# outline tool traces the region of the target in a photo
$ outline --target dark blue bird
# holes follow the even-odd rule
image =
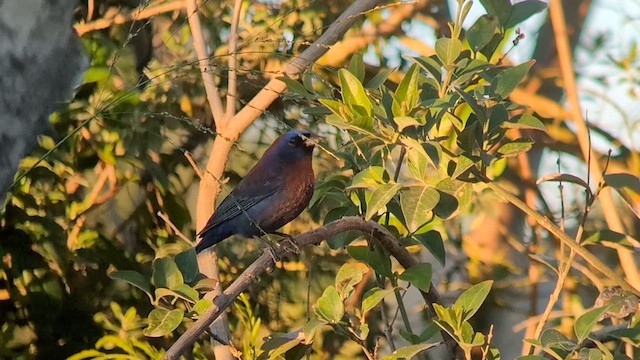
[[[308,205],[313,195],[315,181],[312,166],[312,157],[316,136],[307,131],[291,131],[279,137],[266,151],[262,157],[241,181],[235,189],[225,198],[211,217],[205,227],[198,235],[202,240],[195,246],[198,253],[233,235],[240,235],[244,237],[255,237],[274,232],[297,217]]]

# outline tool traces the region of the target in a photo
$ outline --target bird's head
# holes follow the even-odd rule
[[[279,137],[274,144],[275,149],[279,158],[283,160],[292,161],[306,157],[310,157],[316,144],[318,139],[321,137],[304,130],[294,130],[296,131],[291,131]]]

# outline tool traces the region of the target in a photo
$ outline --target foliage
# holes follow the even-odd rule
[[[541,1],[480,0],[486,11],[466,31],[462,28],[472,2],[460,1],[446,36],[437,38],[431,56],[406,55],[397,71],[384,66],[372,70],[360,52],[340,69],[317,68],[296,79],[281,77],[290,90],[250,132],[254,135],[239,145],[229,164],[229,183],[237,183],[269,139],[272,124],[282,130],[301,122],[328,137],[317,163],[318,183],[307,215],[286,229],[295,233],[354,214],[385,226],[417,260],[417,265],[404,269],[366,233],[346,232],[327,240],[328,247],[304,250],[300,256],[284,263],[237,300],[231,312],[232,348],[245,359],[300,359],[306,355],[329,354],[335,358],[360,357],[394,359],[419,357],[443,350],[449,337],[467,358],[500,359],[487,307],[497,301],[515,267],[506,260],[487,274],[465,270],[462,241],[468,233],[470,219],[494,207],[497,200],[485,184],[507,182],[518,176],[513,163],[563,129],[525,105],[514,102],[511,96],[529,76],[535,61],[506,66],[504,56],[522,37],[513,27],[546,8]],[[200,274],[190,238],[193,229],[191,208],[196,177],[187,156],[202,164],[207,142],[214,133],[201,118],[210,117],[194,64],[180,61],[191,56],[189,32],[183,15],[175,22],[163,16],[162,45],[144,76],[136,71],[140,44],[121,47],[132,39],[131,29],[114,28],[83,39],[93,61],[75,101],[52,116],[53,134],[39,138],[40,149],[22,162],[26,175],[18,177],[2,221],[0,290],[4,290],[0,353],[4,357],[161,358],[176,338],[213,304],[204,296],[216,283]],[[265,3],[244,4],[253,29],[242,38],[239,101],[245,103],[291,54],[297,54],[339,15],[344,2],[283,3],[277,8]],[[638,313],[620,311],[628,304],[638,304],[635,294],[619,291],[592,308],[567,284],[567,302],[574,303],[573,314],[549,325],[538,337],[525,340],[538,351],[556,359],[621,357],[624,343],[638,348]],[[605,186],[615,189],[632,209],[640,193],[637,173],[618,171],[605,174],[596,191],[578,176],[562,173],[541,179],[547,182],[577,184],[592,206]],[[222,274],[219,280],[225,287],[254,259],[258,249],[251,240],[230,240],[217,246]],[[201,10],[209,28],[222,30],[209,32],[218,74],[224,80],[230,9],[209,4]],[[609,248],[638,248],[633,235],[585,226],[589,210],[584,209],[581,225],[587,234],[579,243],[608,257]],[[424,306],[415,317],[406,300],[434,289],[436,284],[457,299]],[[561,251],[558,260],[532,254],[559,278],[566,265]],[[209,341],[198,340],[191,357],[210,358]],[[591,295],[598,283],[576,276],[575,282]],[[624,326],[602,326],[617,315]],[[385,21],[375,12],[369,18],[374,25]],[[305,41],[280,42],[292,35]],[[543,359],[532,353],[519,359]]]

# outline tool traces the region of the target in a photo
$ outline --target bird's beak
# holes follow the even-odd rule
[[[310,136],[305,139],[305,145],[308,147],[313,147],[318,144],[319,141],[324,139],[324,137],[312,133]]]

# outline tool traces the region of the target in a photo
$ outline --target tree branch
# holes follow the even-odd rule
[[[238,295],[247,289],[270,267],[274,265],[271,255],[264,253],[255,261],[220,295],[213,299],[214,306],[204,314],[184,333],[178,339],[167,352],[164,358],[168,360],[177,359],[200,337],[211,323],[223,313],[225,309],[231,305]],[[340,233],[351,230],[357,230],[376,239],[403,267],[408,268],[418,263],[405,248],[400,245],[397,239],[382,226],[372,221],[366,221],[359,217],[346,217],[321,227],[296,236],[292,240],[297,246],[301,247],[320,244],[324,239],[330,238]],[[432,284],[430,292],[422,294],[430,308],[433,303],[440,303],[440,297]],[[279,247],[275,249],[277,257],[281,257],[287,253],[286,247]]]
[[[145,19],[168,12],[179,10],[185,8],[184,0],[175,0],[177,1],[165,2],[158,5],[143,5],[125,14],[118,14],[111,18],[106,18],[84,23],[78,23],[73,26],[79,37],[89,32],[105,29],[115,25],[120,25],[132,21]]]

